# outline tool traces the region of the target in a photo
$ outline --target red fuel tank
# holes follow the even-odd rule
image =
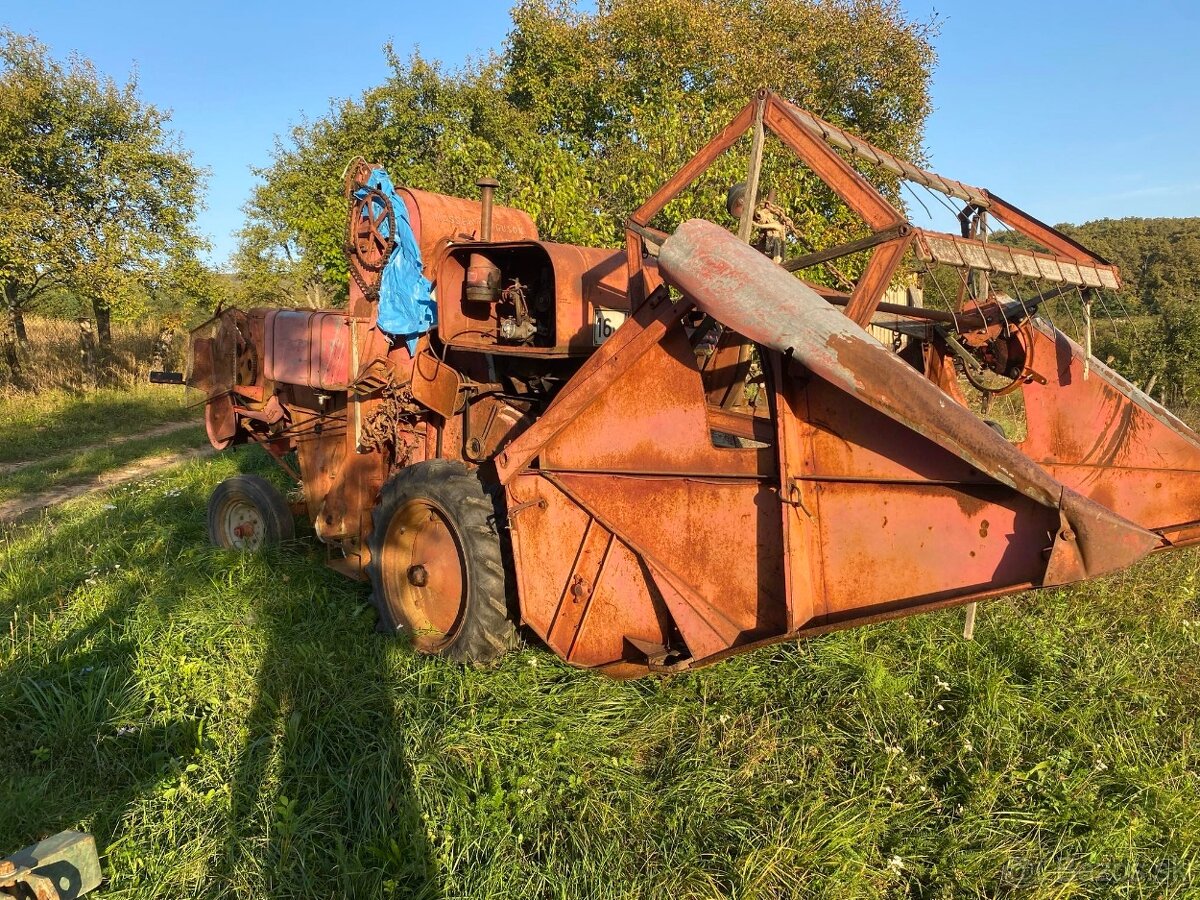
[[[265,314],[265,331],[264,376],[274,381],[307,386],[322,390],[345,390],[355,374],[351,370],[352,342],[356,320],[342,311],[273,309]]]

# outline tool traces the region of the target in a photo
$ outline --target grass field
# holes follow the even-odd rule
[[[28,394],[0,395],[0,464],[37,459],[108,439],[135,434],[164,423],[201,419],[201,413],[184,405],[184,388],[146,384],[123,388],[99,389],[83,393],[54,389]]]
[[[43,461],[36,461],[10,473],[0,472],[0,502],[41,491],[58,485],[82,483],[136,461],[161,454],[168,454],[203,446],[207,441],[203,425],[195,424],[167,434],[129,439],[116,444],[104,445],[51,457]]]
[[[113,329],[113,343],[103,363],[103,378],[99,384],[91,383],[81,370],[78,327],[73,321],[31,316],[27,320],[30,342],[21,351],[24,390],[6,380],[8,373],[0,370],[0,467],[8,463],[43,458],[116,437],[136,434],[167,422],[200,421],[200,412],[186,407],[184,401],[195,401],[180,387],[149,384],[149,371],[159,332],[159,323],[116,324]],[[183,366],[183,337],[176,335],[163,366],[176,370]]]
[[[109,880],[103,897],[756,898],[794,897],[1193,897],[1200,894],[1200,615],[1197,553],[1180,551],[1087,587],[1020,596],[983,606],[975,642],[961,641],[962,612],[950,611],[772,648],[691,675],[620,683],[568,668],[537,647],[513,654],[495,671],[464,670],[375,634],[366,591],[323,567],[321,552],[306,539],[259,557],[243,558],[205,546],[204,498],[221,477],[266,466],[258,454],[242,451],[56,509],[42,523],[8,534],[0,548],[0,848],[11,849],[69,826],[95,832]]]

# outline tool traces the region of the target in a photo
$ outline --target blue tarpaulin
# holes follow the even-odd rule
[[[424,277],[420,250],[410,223],[406,206],[397,194],[390,178],[383,169],[375,168],[370,174],[366,186],[355,192],[359,200],[366,196],[370,188],[377,189],[387,197],[393,209],[396,233],[395,246],[382,272],[378,302],[377,323],[381,330],[405,341],[410,352],[414,352],[418,337],[436,325],[436,306],[431,294],[431,283]],[[382,208],[363,209],[363,216],[379,217]],[[388,222],[385,218],[381,230],[387,238]]]

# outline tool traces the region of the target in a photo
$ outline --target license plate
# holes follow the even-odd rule
[[[595,311],[593,331],[593,340],[594,346],[600,346],[627,320],[627,312],[596,307]]]

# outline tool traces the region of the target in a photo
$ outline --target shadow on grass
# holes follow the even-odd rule
[[[0,853],[6,853],[79,822],[97,834],[99,847],[117,831],[124,809],[131,800],[169,774],[176,761],[193,755],[197,741],[196,721],[182,718],[149,726],[134,724],[136,702],[132,667],[137,648],[120,637],[119,623],[131,614],[138,599],[130,592],[125,592],[86,623],[57,643],[40,666],[7,667],[0,675],[0,762],[4,777],[0,782],[0,836]]]
[[[140,501],[130,531],[145,530],[162,549],[155,566],[123,576],[106,567],[103,589],[83,616],[69,614],[86,590],[87,563],[79,562],[70,578],[30,582],[0,606],[3,617],[35,625],[60,613],[73,627],[39,636],[0,673],[0,848],[4,852],[68,827],[90,829],[109,854],[107,873],[116,889],[158,884],[156,891],[223,896],[394,896],[437,898],[441,893],[414,786],[387,661],[394,648],[372,633],[365,591],[323,567],[323,554],[307,539],[250,559],[204,548],[204,490],[194,482],[181,495]],[[64,518],[46,546],[88,549],[107,524],[99,512]],[[236,467],[262,473],[265,464],[255,453],[238,453]]]
[[[335,884],[344,896],[390,895],[432,899],[441,896],[407,757],[387,660],[390,646],[371,631],[372,615],[363,609],[365,591],[322,566],[324,551],[303,526],[300,546],[309,550],[305,566],[285,556],[276,568],[279,592],[255,607],[266,636],[245,738],[234,777],[227,851],[233,860],[246,859],[269,828],[272,833],[271,852],[249,864],[265,867],[258,884],[299,886],[325,896]],[[262,472],[261,454],[239,453],[239,468],[245,472]]]

